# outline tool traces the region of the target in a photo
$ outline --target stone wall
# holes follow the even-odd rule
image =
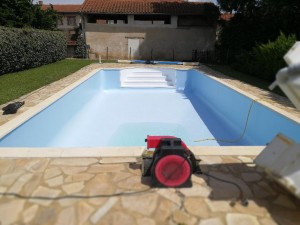
[[[90,52],[102,57],[102,59],[139,59],[168,60],[192,60],[192,52],[194,49],[201,50],[212,50],[214,47],[216,36],[216,29],[213,27],[202,27],[184,28],[162,27],[148,27],[125,25],[104,25],[87,23],[85,27],[87,45],[90,45]],[[128,39],[139,39],[138,51],[132,49],[130,58],[130,51],[128,45]]]

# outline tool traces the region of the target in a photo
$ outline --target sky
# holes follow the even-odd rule
[[[81,4],[85,1],[83,0],[43,0],[43,3],[46,4]],[[216,2],[216,0],[192,0],[195,2]],[[34,0],[34,2],[38,2],[38,0]]]

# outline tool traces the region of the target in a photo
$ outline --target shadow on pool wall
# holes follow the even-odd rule
[[[189,70],[187,78],[185,92],[187,96],[194,96],[204,103],[221,118],[234,129],[241,134],[243,131],[247,120],[247,116],[253,99],[251,99],[219,82],[218,82],[196,70]],[[279,133],[285,134],[296,141],[300,142],[300,124],[255,101],[249,115],[249,119],[245,135],[245,138],[255,145],[266,145]],[[198,104],[195,99],[191,98],[191,101],[195,107],[199,109]],[[215,138],[227,139],[227,137],[220,136],[217,132]],[[238,135],[235,139],[236,139],[240,136]]]

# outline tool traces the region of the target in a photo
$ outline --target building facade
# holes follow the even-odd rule
[[[92,56],[110,59],[142,59],[149,60],[153,59],[158,60],[192,60],[192,55],[194,50],[213,50],[216,37],[216,23],[219,11],[215,5],[211,3],[203,3],[189,2],[181,0],[164,0],[160,1],[156,0],[86,0],[81,7],[83,27],[86,42],[89,47]]]
[[[65,34],[67,38],[67,56],[70,57],[74,57],[75,49],[77,45],[77,41],[76,43],[77,38],[79,25],[80,25],[82,21],[80,12],[81,8],[81,5],[52,5],[53,9],[61,16],[59,20],[57,22],[57,28],[65,33]],[[50,5],[45,5],[44,6],[42,2],[40,2],[42,9],[46,10],[48,8],[52,6]]]

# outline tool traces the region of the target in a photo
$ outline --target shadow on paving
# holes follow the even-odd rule
[[[300,221],[300,200],[296,198],[288,192],[271,178],[267,177],[268,175],[263,172],[258,172],[259,169],[253,164],[237,163],[231,163],[227,164],[212,164],[208,165],[206,164],[200,165],[201,170],[208,175],[200,174],[196,174],[195,176],[201,177],[206,180],[206,184],[211,190],[209,197],[210,200],[215,201],[225,200],[226,201],[230,201],[232,207],[238,207],[240,212],[247,214],[247,211],[256,211],[250,203],[253,202],[258,206],[266,209],[272,218],[279,224],[295,224],[296,221]],[[246,199],[249,203],[248,206],[242,206],[241,202],[242,198]]]
[[[193,175],[206,181],[202,185],[210,189],[210,193],[208,199],[213,202],[221,201],[230,202],[230,207],[232,207],[232,212],[260,216],[265,210],[265,214],[269,214],[276,223],[286,225],[293,224],[297,224],[297,221],[300,221],[300,200],[296,198],[288,192],[281,186],[272,179],[267,177],[266,173],[257,168],[253,163],[249,164],[244,163],[206,164],[200,164],[202,174],[195,174]],[[141,182],[146,185],[151,186],[151,177],[142,177]],[[247,207],[242,205],[242,198],[246,199],[248,203]],[[131,165],[131,169],[140,169],[139,165]],[[175,189],[180,192],[180,187]],[[194,182],[193,185],[197,185]]]

